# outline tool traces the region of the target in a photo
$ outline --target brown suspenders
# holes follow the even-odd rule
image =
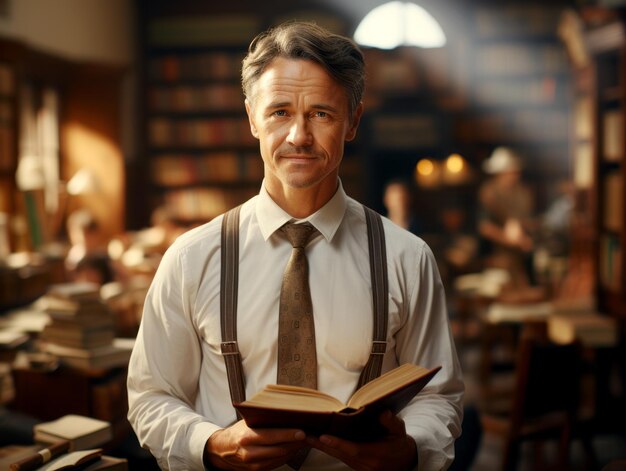
[[[239,214],[241,206],[237,206],[224,215],[221,233],[221,280],[220,299],[221,345],[221,352],[224,357],[232,402],[237,403],[245,401],[245,386],[242,362],[237,343],[237,302],[239,255]]]
[[[240,205],[225,213],[222,225],[221,238],[221,283],[220,304],[221,334],[222,338],[221,349],[225,362],[232,403],[238,403],[245,400],[245,384],[241,357],[238,349],[236,320],[237,314],[238,272],[239,262],[239,219]],[[363,205],[366,217],[372,286],[374,319],[373,328],[373,341],[369,359],[361,374],[357,388],[380,375],[386,343],[388,312],[388,284],[385,243],[382,220],[379,214]]]

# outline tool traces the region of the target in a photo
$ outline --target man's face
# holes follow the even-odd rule
[[[361,113],[361,106],[350,119],[346,92],[320,65],[308,60],[276,58],[259,78],[246,102],[252,134],[260,141],[260,151],[264,162],[266,187],[270,194],[285,194],[294,189],[316,189],[328,194],[329,199],[336,189],[338,170],[344,151],[344,142],[354,138]]]

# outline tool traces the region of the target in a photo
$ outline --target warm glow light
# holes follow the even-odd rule
[[[416,169],[418,174],[424,176],[428,176],[432,174],[434,170],[434,165],[432,161],[428,159],[421,159],[417,164]]]
[[[382,5],[371,10],[360,23],[355,32],[354,37],[355,41],[361,45],[383,49],[391,49],[401,46],[413,46],[425,48],[443,47],[446,43],[446,37],[441,27],[434,17],[423,8],[411,2],[394,1]]]
[[[439,163],[428,158],[424,158],[419,160],[415,168],[415,178],[417,185],[423,188],[435,188],[439,186],[441,181],[441,167]]]
[[[471,167],[464,158],[464,157],[457,153],[453,153],[448,156],[445,162],[445,167],[442,178],[443,178],[443,183],[447,185],[460,185],[468,183],[472,178],[472,172]]]
[[[458,154],[451,154],[446,161],[446,167],[447,171],[455,174],[463,171],[464,167],[464,159]]]

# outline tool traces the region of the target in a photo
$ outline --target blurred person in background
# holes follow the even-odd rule
[[[412,187],[408,181],[399,178],[395,178],[387,182],[384,188],[383,198],[383,202],[387,212],[387,216],[392,222],[414,234],[419,235],[419,230],[418,223],[413,208],[413,194]]]
[[[497,147],[483,165],[483,169],[489,178],[479,187],[479,212],[478,231],[481,238],[481,253],[485,266],[505,269],[509,273],[511,286],[516,288],[530,286],[533,280],[532,255],[534,244],[531,236],[534,205],[534,196],[531,190],[522,180],[522,163],[518,155],[509,147]]]

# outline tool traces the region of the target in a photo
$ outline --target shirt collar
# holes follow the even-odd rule
[[[310,216],[304,219],[312,224],[324,237],[327,241],[331,240],[339,227],[347,208],[347,196],[343,188],[341,181],[339,181],[337,190],[331,199],[320,209]],[[263,184],[261,188],[256,206],[256,217],[263,237],[266,241],[275,231],[294,218],[277,205],[271,197]]]

